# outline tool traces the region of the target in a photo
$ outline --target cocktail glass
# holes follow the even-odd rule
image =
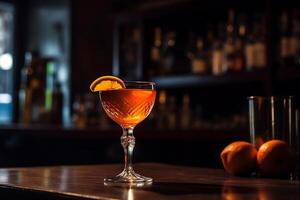
[[[151,184],[153,179],[148,177],[142,176],[134,172],[132,162],[133,151],[135,144],[135,138],[133,134],[133,131],[136,125],[142,121],[148,116],[152,109],[155,101],[156,93],[155,88],[155,84],[151,82],[133,81],[124,81],[126,88],[122,89],[100,91],[100,99],[103,107],[107,115],[114,121],[122,127],[123,131],[121,138],[121,143],[123,147],[125,156],[125,167],[123,171],[115,177],[109,178],[104,178],[104,185],[113,185],[126,184],[130,185],[141,186]]]

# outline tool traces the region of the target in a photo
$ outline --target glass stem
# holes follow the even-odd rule
[[[132,166],[132,162],[133,150],[135,146],[135,138],[133,135],[133,129],[135,128],[123,128],[123,134],[121,137],[121,143],[123,147],[124,151],[125,159],[125,167],[124,171],[129,172],[133,170]]]

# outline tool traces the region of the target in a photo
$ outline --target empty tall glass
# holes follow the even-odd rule
[[[298,115],[296,111],[294,97],[290,96],[280,96],[276,97],[274,96],[268,97],[256,96],[252,96],[248,98],[249,102],[249,112],[250,138],[252,143],[258,148],[265,142],[272,139],[277,139],[282,140],[288,143],[290,147],[296,155],[299,161],[299,144],[298,121]]]

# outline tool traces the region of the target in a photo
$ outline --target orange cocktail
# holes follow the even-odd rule
[[[155,90],[143,89],[118,89],[112,90],[102,91],[100,94],[102,105],[107,115],[122,127],[127,128],[135,127],[139,123],[145,119],[149,114],[152,109],[155,100],[156,92]]]
[[[133,151],[135,144],[135,138],[133,134],[134,127],[148,116],[151,111],[154,104],[156,95],[155,86],[154,82],[134,81],[124,81],[117,77],[111,76],[103,76],[96,79],[90,86],[91,92],[99,92],[102,105],[107,115],[122,127],[123,133],[120,140],[124,150],[125,165],[124,169],[121,173],[114,177],[104,178],[104,185],[120,185],[140,186],[152,184],[153,179],[149,177],[146,177],[136,173],[133,169],[132,160]]]

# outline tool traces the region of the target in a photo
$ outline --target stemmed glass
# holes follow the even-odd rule
[[[136,125],[145,119],[150,113],[153,107],[155,100],[156,95],[155,86],[154,82],[132,81],[124,81],[126,88],[122,89],[100,91],[100,99],[103,107],[107,115],[114,121],[122,127],[123,131],[121,138],[121,143],[123,147],[125,156],[125,165],[124,169],[121,173],[114,177],[110,178],[105,178],[104,181],[105,185],[129,184],[131,185],[142,186],[146,184],[151,184],[153,179],[148,177],[142,176],[134,172],[132,162],[133,151],[135,144],[135,138],[133,134],[133,131]]]

